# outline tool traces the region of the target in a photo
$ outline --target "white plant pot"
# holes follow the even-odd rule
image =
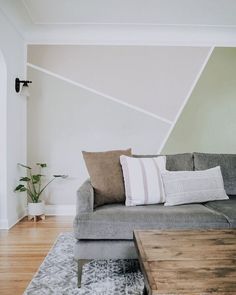
[[[28,203],[28,215],[31,216],[39,216],[44,214],[45,212],[45,206],[44,201],[41,201],[37,203]]]

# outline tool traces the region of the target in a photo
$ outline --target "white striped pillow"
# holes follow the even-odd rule
[[[150,158],[135,158],[122,155],[120,158],[120,162],[122,167],[125,187],[126,201],[126,206],[131,206],[151,204],[163,203],[165,202],[164,191],[162,182],[161,173],[162,172],[166,171],[166,157],[162,156]]]

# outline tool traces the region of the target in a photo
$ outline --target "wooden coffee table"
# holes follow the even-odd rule
[[[230,295],[236,294],[236,230],[211,230],[161,231],[157,230],[143,231],[134,231],[134,239],[142,271],[145,279],[146,293],[154,295],[173,295],[175,294],[182,295],[186,294],[191,295],[223,294]]]

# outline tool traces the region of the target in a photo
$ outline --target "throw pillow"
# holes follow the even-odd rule
[[[181,171],[173,172],[167,171],[162,173],[162,177],[165,194],[166,201],[164,206],[170,206],[182,204],[193,203],[199,203],[216,200],[223,200],[228,198],[224,189],[224,185],[220,167],[219,166],[207,170],[199,171]]]
[[[161,172],[159,171],[164,171],[166,166],[166,156],[161,156],[153,158],[136,158],[124,156],[120,156],[120,161],[122,166],[125,188],[126,200],[125,202],[126,206],[132,206],[141,205],[162,203],[165,201],[164,198],[163,188],[161,176]]]
[[[103,152],[88,152],[82,151],[83,155],[91,181],[91,183],[94,189],[94,208],[105,204],[125,202],[125,193],[123,180],[122,171],[120,163],[120,156],[123,155],[131,156],[131,148],[126,150],[118,150]]]

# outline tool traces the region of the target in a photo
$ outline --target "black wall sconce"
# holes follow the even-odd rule
[[[15,89],[18,94],[20,91],[20,95],[24,96],[28,96],[30,95],[29,90],[28,84],[31,83],[32,83],[32,81],[26,80],[21,80],[18,78],[16,78],[15,81]],[[20,86],[21,82],[23,85],[21,91],[20,90]]]

